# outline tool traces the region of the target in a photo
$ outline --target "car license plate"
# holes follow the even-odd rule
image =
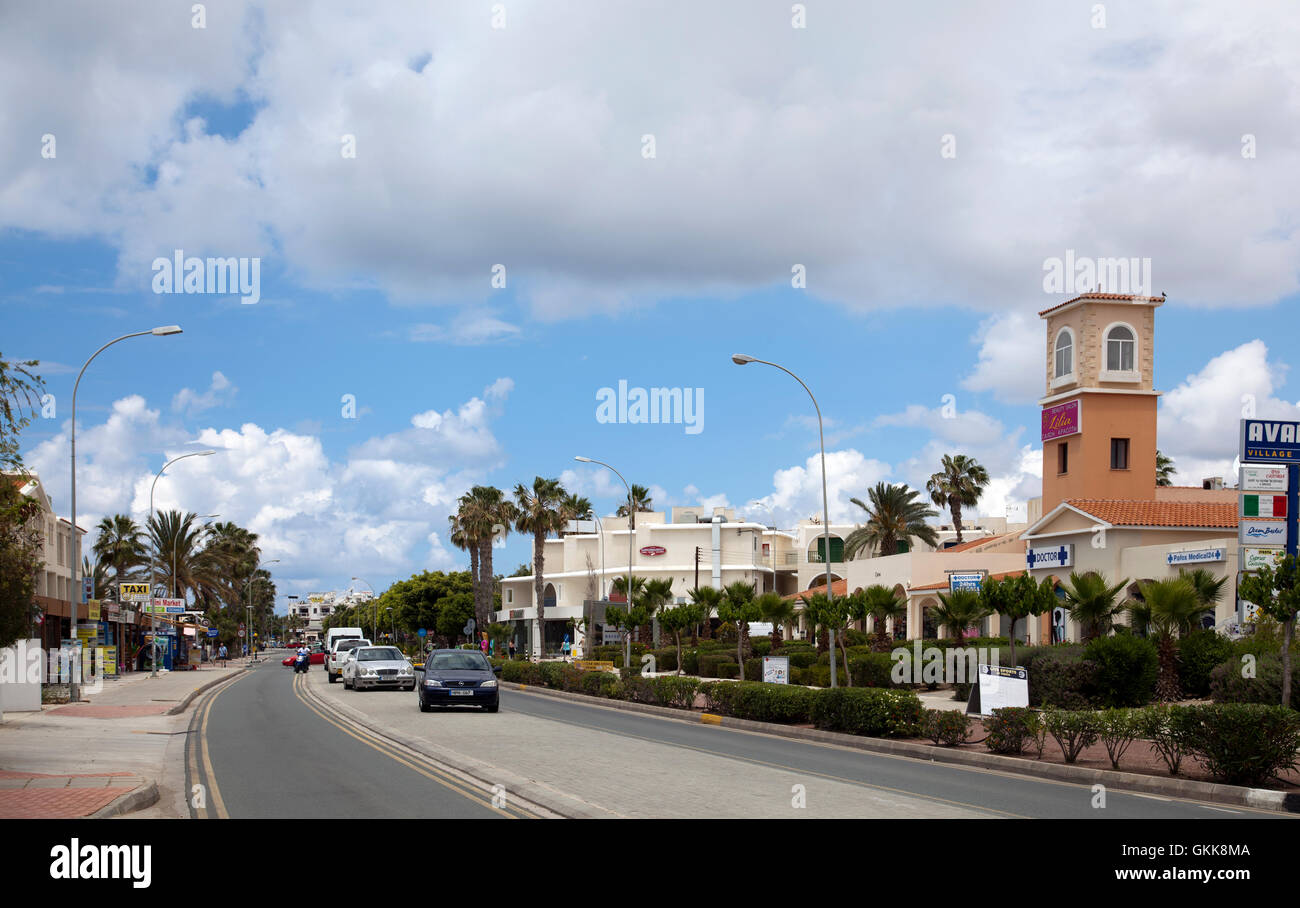
[[[472,696],[474,692],[471,690],[455,689],[449,690],[450,696]]]

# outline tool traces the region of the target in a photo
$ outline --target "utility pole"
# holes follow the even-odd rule
[[[699,546],[695,546],[695,570],[694,574],[695,580],[694,588],[699,590],[699,581],[698,577],[699,573],[699,567],[701,551]]]

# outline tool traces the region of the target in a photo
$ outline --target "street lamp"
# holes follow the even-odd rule
[[[808,394],[814,405],[817,414],[819,426],[819,442],[821,450],[821,460],[823,495],[823,545],[826,568],[825,577],[826,593],[828,600],[833,601],[828,503],[826,469],[823,425],[821,411],[815,397],[805,383],[794,373],[782,366],[744,354],[733,354],[731,358],[736,365],[744,365],[755,362],[777,368],[796,379]],[[830,640],[830,678],[831,688],[836,687],[836,630],[832,627],[829,632]]]
[[[615,474],[624,484],[628,494],[629,531],[629,566],[626,589],[626,605],[631,609],[634,556],[635,534],[631,527],[635,508],[630,487],[626,481],[618,471],[608,464],[597,460],[579,455],[574,458],[578,462],[595,464],[605,467]],[[625,665],[630,665],[630,629],[626,636],[625,644]],[[541,632],[539,620],[539,634]]]
[[[772,590],[776,591],[776,541],[774,535],[770,546],[772,570]],[[773,520],[773,528],[774,534],[776,529],[775,524],[775,513],[771,507],[758,499],[750,501],[748,506],[757,506],[767,511]]]
[[[71,639],[77,641],[77,596],[76,571],[80,563],[80,540],[78,535],[76,519],[76,460],[75,455],[76,399],[80,381],[90,363],[108,347],[126,339],[148,335],[161,336],[183,333],[178,325],[156,327],[148,331],[136,332],[119,337],[101,346],[83,365],[74,384],[70,438],[70,458],[71,476],[70,505],[71,513],[70,518],[71,538],[69,548],[71,554],[69,570],[69,596]],[[74,676],[69,698],[73,701],[79,700],[79,686]]]
[[[350,578],[354,582],[358,581],[366,584],[372,595],[372,601],[373,605],[372,612],[372,639],[377,636],[377,599],[372,585],[367,580],[354,576]]]
[[[245,639],[247,643],[250,661],[255,661],[255,651],[252,644],[253,625],[252,612],[253,607],[252,598],[252,587],[256,579],[257,574],[264,565],[279,563],[280,559],[272,559],[265,562],[260,562],[250,577],[250,581],[248,587],[250,591],[248,605],[246,606],[248,618],[247,617],[246,635]]]
[[[178,461],[189,457],[200,456],[209,456],[218,452],[214,450],[203,451],[184,454],[170,460],[160,469],[151,485],[149,523],[152,545],[149,580],[149,595],[152,600],[155,580],[155,566],[158,541],[153,532],[154,514],[154,492],[158,481],[164,474],[167,468]],[[151,646],[152,678],[157,676],[157,645],[156,641],[157,631],[157,619],[151,603],[150,608],[152,635]],[[174,583],[175,566],[172,577]]]

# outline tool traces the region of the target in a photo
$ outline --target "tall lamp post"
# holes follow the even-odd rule
[[[366,584],[372,595],[372,601],[373,605],[372,612],[373,617],[372,622],[372,639],[377,638],[377,599],[372,585],[367,580],[354,576],[350,579],[354,582],[360,582]]]
[[[630,486],[618,471],[609,464],[594,459],[579,455],[574,458],[578,462],[595,464],[605,467],[615,474],[625,486],[628,496],[629,528],[629,564],[626,591],[626,603],[630,611],[632,605],[631,601],[634,561],[635,532],[631,529],[635,509]],[[630,629],[627,630],[625,644],[625,665],[630,665]]]
[[[151,486],[149,526],[152,537],[154,518],[154,493],[158,481],[164,474],[167,468],[178,461],[189,457],[202,456],[209,456],[216,453],[215,449],[184,454],[170,460],[158,471]],[[156,677],[157,673],[157,618],[150,603],[150,609],[151,627],[152,631],[151,640],[151,676]],[[157,551],[157,538],[151,538],[152,542],[149,579],[150,596],[152,600],[155,580],[155,567]]]
[[[823,494],[823,556],[826,564],[825,583],[828,600],[833,601],[831,574],[831,561],[827,483],[823,423],[819,405],[808,386],[793,372],[778,364],[760,359],[744,354],[734,354],[731,358],[736,365],[744,365],[755,362],[779,369],[794,378],[808,394],[814,405],[818,418]],[[836,669],[836,630],[832,627],[829,632],[830,640],[830,681],[832,689],[837,686]]]
[[[251,577],[248,587],[250,591],[249,596],[249,601],[246,607],[248,616],[246,628],[246,638],[250,661],[253,661],[255,657],[255,651],[252,644],[253,630],[253,622],[252,617],[253,603],[252,588],[256,580],[258,573],[264,565],[279,563],[280,559],[272,559],[265,562],[260,562],[255,569]]]
[[[156,327],[148,331],[136,332],[121,336],[101,346],[83,365],[74,384],[72,400],[70,439],[70,468],[71,476],[70,499],[70,525],[71,531],[69,569],[69,596],[71,639],[77,640],[77,601],[79,593],[76,581],[76,571],[80,564],[80,539],[78,534],[76,518],[76,468],[75,445],[76,419],[76,399],[80,381],[90,363],[109,346],[130,338],[149,335],[164,336],[182,333],[182,329],[175,325]],[[76,702],[79,698],[79,685],[74,673],[69,699]]]

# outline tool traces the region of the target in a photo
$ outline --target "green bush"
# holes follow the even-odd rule
[[[634,659],[633,664],[629,667],[620,667],[618,670],[620,678],[626,683],[629,679],[641,677],[641,671],[642,667],[640,663]]]
[[[714,676],[723,679],[733,679],[738,678],[740,666],[733,661],[718,662],[714,668]]]
[[[662,676],[648,680],[652,688],[656,702],[664,706],[687,709],[692,708],[700,682],[693,678],[674,676]]]
[[[1000,754],[1018,755],[1022,753],[1030,741],[1036,740],[1039,730],[1042,725],[1040,716],[1032,709],[1020,707],[1009,707],[995,710],[992,716],[985,718],[983,722],[986,733],[986,745],[990,751]]]
[[[699,673],[700,677],[718,678],[735,676],[735,671],[730,675],[723,674],[720,666],[730,664],[734,670],[736,666],[734,654],[722,653],[699,655]]]
[[[1210,674],[1210,696],[1217,703],[1254,703],[1264,705],[1281,705],[1282,678],[1283,670],[1280,655],[1273,653],[1255,656],[1253,668],[1254,677],[1243,677],[1246,666],[1241,661],[1243,655],[1254,655],[1248,652],[1233,657],[1213,669]],[[1292,709],[1300,709],[1300,660],[1293,660],[1293,681],[1291,703]]]
[[[846,642],[850,649],[857,647],[870,647],[874,635],[852,628],[847,628],[844,633]]]
[[[751,658],[744,661],[744,679],[748,681],[762,681],[763,663],[763,658]]]
[[[790,650],[789,655],[790,663],[791,667],[806,668],[816,665],[818,660],[816,652],[810,648],[800,650]]]
[[[921,734],[937,745],[952,746],[960,745],[968,739],[970,731],[970,719],[965,713],[954,710],[936,710],[924,709],[920,725]]]
[[[893,662],[888,653],[866,653],[850,657],[849,666],[854,686],[884,688],[894,687],[891,677]]]
[[[1210,693],[1211,673],[1214,668],[1232,658],[1234,651],[1232,641],[1212,630],[1199,630],[1177,640],[1179,682],[1185,695],[1196,698],[1206,697]]]
[[[813,700],[811,719],[818,728],[872,737],[915,737],[919,732],[922,710],[920,699],[913,692],[872,688],[841,688],[817,691]]]
[[[1201,759],[1215,779],[1229,784],[1255,786],[1267,784],[1283,771],[1296,768],[1297,751],[1300,747],[1300,714],[1286,707],[1254,704],[1215,704],[1191,707],[1185,742],[1186,749]]]
[[[1100,698],[1097,691],[1096,681],[1098,669],[1095,663],[1082,659],[1080,651],[1076,650],[1055,656],[1047,654],[1033,660],[1029,670],[1029,703],[1034,706],[1049,706],[1063,709],[1082,710],[1096,707]]]
[[[1160,659],[1154,641],[1130,635],[1121,634],[1113,636],[1097,638],[1085,647],[1085,659],[1097,665],[1094,682],[1100,705],[1107,708],[1140,707],[1154,699]]]
[[[1096,713],[1089,711],[1067,711],[1049,707],[1042,715],[1043,726],[1059,745],[1066,763],[1074,764],[1081,752],[1097,741],[1101,730],[1101,723]]]
[[[1135,711],[1134,716],[1140,736],[1150,742],[1165,763],[1171,775],[1177,775],[1183,758],[1187,754],[1193,720],[1191,707],[1161,705]]]
[[[601,671],[583,672],[580,682],[580,688],[583,693],[590,695],[614,699],[622,698],[622,689],[621,682],[613,673]]]
[[[682,658],[683,669],[687,675],[699,676],[700,671],[700,653],[696,650],[684,650]]]
[[[677,669],[677,656],[675,647],[666,649],[659,649],[650,651],[650,655],[654,657],[655,661],[654,672],[675,672]]]
[[[810,711],[817,693],[806,688],[758,682],[737,682],[716,685],[710,695],[713,711],[723,715],[750,720],[785,723],[805,723],[810,721]]]
[[[755,636],[751,634],[751,649],[753,656],[760,658],[771,654],[771,650],[772,644],[770,636]]]
[[[1141,728],[1134,713],[1127,709],[1109,709],[1099,715],[1099,737],[1106,749],[1113,768],[1117,770],[1120,768],[1120,761],[1131,744],[1140,734]]]

